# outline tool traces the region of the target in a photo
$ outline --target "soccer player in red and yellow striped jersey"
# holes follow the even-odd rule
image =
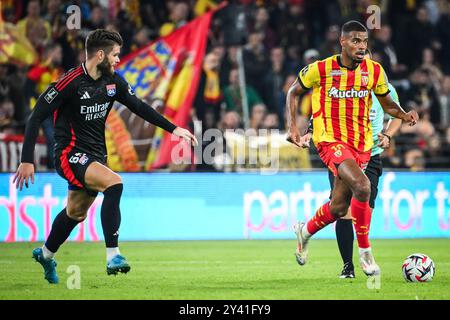
[[[342,26],[340,42],[342,49],[341,54],[308,65],[301,70],[296,81],[292,84],[287,94],[288,122],[289,129],[287,140],[300,147],[309,146],[309,135],[301,136],[296,124],[296,96],[306,90],[313,89],[312,102],[313,124],[313,139],[322,160],[336,177],[330,201],[321,206],[313,217],[306,223],[299,222],[294,227],[298,242],[296,253],[297,262],[301,265],[306,264],[308,240],[311,236],[340,217],[345,216],[352,201],[352,215],[353,215],[360,253],[360,263],[365,275],[375,275],[381,272],[373,257],[368,239],[371,211],[369,206],[370,190],[370,183],[363,171],[370,159],[373,144],[372,131],[369,115],[371,104],[371,90],[375,93],[385,112],[414,126],[418,119],[417,112],[411,111],[407,113],[390,98],[387,77],[381,65],[374,61],[364,58],[368,42],[368,31],[362,24],[356,21],[349,21]]]
[[[298,75],[300,85],[307,90],[313,87],[312,102],[312,107],[314,134],[313,139],[316,144],[324,142],[343,142],[360,152],[365,152],[372,149],[373,141],[369,117],[371,98],[370,89],[378,95],[385,95],[389,93],[387,80],[383,69],[379,63],[369,59],[365,59],[353,69],[343,68],[340,55],[334,55],[324,60],[315,62],[303,68]]]

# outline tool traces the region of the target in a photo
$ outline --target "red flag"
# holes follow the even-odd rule
[[[213,12],[209,12],[168,36],[166,41],[169,45],[173,44],[174,53],[183,56],[184,62],[180,67],[177,79],[174,79],[174,85],[171,94],[167,99],[164,114],[171,119],[177,126],[186,127],[189,121],[190,112],[197,89],[201,73],[203,58],[205,53],[208,30]],[[171,162],[171,152],[177,141],[171,141],[170,135],[165,135],[161,144],[158,156],[152,166],[152,168],[158,168],[166,165]]]
[[[164,116],[180,127],[186,127],[189,121],[190,112],[197,89],[207,42],[207,36],[212,16],[215,11],[224,6],[221,6],[193,20],[189,23],[166,36],[158,39],[147,46],[135,52],[124,58],[117,70],[130,84],[140,98],[144,98],[151,101],[158,100],[164,101]],[[171,162],[171,150],[178,141],[170,141],[170,134],[163,134],[162,129],[158,128],[152,138],[152,145],[148,154],[145,168],[149,169],[163,167]]]

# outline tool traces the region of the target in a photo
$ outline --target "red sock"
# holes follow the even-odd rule
[[[307,228],[308,234],[309,232],[312,236],[314,234],[323,228],[327,225],[332,223],[337,220],[336,217],[333,216],[330,211],[330,201],[329,201],[323,205],[319,208],[314,216],[308,221],[306,226]]]
[[[351,212],[352,216],[359,248],[370,248],[369,235],[371,216],[371,209],[368,201],[364,202],[361,202],[352,197],[351,204]]]

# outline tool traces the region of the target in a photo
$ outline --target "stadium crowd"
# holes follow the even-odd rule
[[[210,128],[232,129],[244,127],[244,113],[239,85],[238,52],[241,47],[244,63],[246,92],[250,116],[249,127],[257,129],[261,128],[285,130],[285,95],[289,86],[296,78],[298,72],[304,65],[340,52],[339,38],[341,24],[351,19],[366,21],[371,13],[366,11],[368,6],[375,4],[381,9],[381,28],[370,31],[370,46],[374,59],[382,64],[391,82],[398,91],[401,104],[405,109],[414,108],[420,113],[420,122],[414,128],[404,124],[389,150],[384,153],[385,167],[419,170],[434,168],[450,168],[450,60],[450,0],[300,0],[228,1],[229,5],[215,14],[208,36],[208,44],[203,66],[203,72],[193,107],[192,119],[203,121],[203,130]],[[123,56],[180,27],[219,3],[209,0],[166,1],[150,0],[79,0],[73,1],[51,0],[6,0],[2,2],[2,20],[15,24],[19,32],[28,38],[39,56],[39,63],[29,66],[12,63],[0,63],[0,134],[22,134],[28,115],[36,99],[50,83],[58,79],[63,73],[84,61],[84,40],[89,31],[98,28],[118,30],[124,39]],[[73,3],[81,9],[81,30],[70,30],[66,27],[67,7]],[[308,123],[311,103],[309,93],[300,97],[298,121],[304,130]],[[51,146],[52,123],[50,119],[42,125],[42,131]],[[310,156],[312,166],[322,167],[313,147]]]

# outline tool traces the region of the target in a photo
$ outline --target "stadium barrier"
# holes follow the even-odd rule
[[[255,173],[123,173],[124,191],[121,203],[122,219],[120,240],[188,240],[233,239],[294,239],[292,226],[296,220],[305,220],[313,215],[315,209],[329,197],[328,172],[313,172],[279,173],[275,175],[262,175]],[[450,237],[450,172],[385,172],[380,182],[379,192],[371,225],[371,238]],[[35,184],[19,193],[12,184],[13,174],[0,174],[0,241],[42,241],[48,235],[53,219],[66,204],[67,184],[58,175],[50,173],[40,173],[35,176]],[[88,218],[71,233],[70,241],[98,241],[103,239],[100,218],[100,210],[102,199],[101,194],[90,208]],[[334,224],[317,233],[316,238],[334,238]]]

